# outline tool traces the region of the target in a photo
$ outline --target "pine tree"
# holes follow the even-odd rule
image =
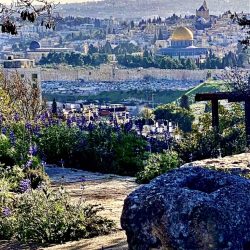
[[[157,40],[157,37],[155,33],[153,40],[153,43],[154,45]]]
[[[160,28],[158,36],[158,40],[164,40],[162,32],[162,30]]]
[[[52,114],[57,115],[57,103],[54,97],[52,104]]]
[[[188,110],[190,109],[189,100],[188,96],[187,95],[183,95],[180,100],[180,107],[185,109]]]
[[[244,29],[246,30],[247,35],[244,39],[240,40],[240,44],[243,45],[244,48],[247,48],[250,44],[250,20],[248,16],[249,15],[243,14],[244,15],[239,15],[235,13],[236,14],[232,14],[231,17],[233,20],[238,22],[239,26],[240,26]]]

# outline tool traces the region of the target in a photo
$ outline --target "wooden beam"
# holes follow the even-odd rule
[[[218,104],[218,100],[214,99],[213,101],[212,99],[212,126],[217,129],[219,128],[219,116],[218,107],[219,109]]]
[[[204,93],[196,94],[195,99],[195,101],[208,101],[216,99],[219,100],[224,100],[228,99],[229,102],[242,102],[247,100],[250,99],[250,93],[249,91],[245,92],[239,92],[233,91],[235,92],[220,92],[208,93]]]
[[[246,133],[247,147],[250,147],[250,101],[249,99],[245,101],[245,119]]]
[[[206,93],[196,94],[195,99],[195,101],[202,101],[219,100],[223,100],[228,99],[229,95],[230,97],[231,92],[217,92],[213,93]]]

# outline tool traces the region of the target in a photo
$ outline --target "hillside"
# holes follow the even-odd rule
[[[185,6],[182,1],[160,0],[137,0],[139,1],[131,0],[125,1],[119,0],[89,1],[91,2],[80,3],[79,4],[80,0],[72,0],[66,4],[62,5],[58,8],[61,13],[67,15],[70,10],[71,15],[87,16],[103,18],[110,18],[111,15],[115,17],[124,18],[135,18],[155,16],[159,15],[163,17],[171,16],[174,13],[181,15],[194,15],[197,8],[199,8],[203,2],[203,0],[189,0],[185,1]],[[208,6],[212,15],[218,15],[228,10],[239,12],[245,11],[247,6],[249,5],[249,0],[236,1],[238,0],[207,0]],[[66,0],[62,2],[65,3]]]
[[[189,98],[190,100],[194,101],[194,98],[197,93],[210,93],[220,91],[226,91],[225,86],[222,81],[210,80],[208,80],[193,88],[189,90],[185,93]]]

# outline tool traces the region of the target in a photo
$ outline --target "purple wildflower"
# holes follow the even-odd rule
[[[18,113],[16,113],[15,112],[14,119],[16,122],[20,120],[20,117]]]
[[[40,135],[39,131],[40,133],[40,126],[38,125],[37,124],[34,128],[33,132],[35,136],[39,137]]]
[[[32,145],[30,145],[28,153],[30,153],[28,154],[32,156],[33,154],[33,149]]]
[[[2,129],[2,134],[6,135],[7,131],[7,130],[4,126]]]
[[[72,121],[71,117],[70,119],[69,117],[67,120],[67,126],[70,127],[71,127]]]
[[[25,163],[25,168],[30,168],[32,165],[33,161],[32,160],[28,160],[30,161],[27,161],[26,165]]]
[[[84,182],[87,180],[83,177],[80,178],[81,186],[80,184],[80,189],[84,189]]]
[[[41,121],[44,123],[45,123],[46,118],[44,114],[40,116]]]
[[[30,189],[31,187],[31,181],[28,179],[24,179],[20,181],[19,186],[20,191],[23,193]]]
[[[2,210],[2,214],[4,217],[8,217],[11,216],[11,212],[10,208],[6,207],[5,206]]]
[[[71,122],[76,122],[76,117],[74,116],[72,116],[71,120],[73,121]]]
[[[37,154],[37,146],[35,145],[30,145],[29,149],[29,153],[28,151],[29,155],[34,156]]]
[[[11,130],[9,135],[10,137],[10,141],[12,145],[15,145],[16,138],[14,132],[12,131]]]
[[[85,177],[81,177],[80,180],[80,182],[85,182],[86,180],[86,178]]]

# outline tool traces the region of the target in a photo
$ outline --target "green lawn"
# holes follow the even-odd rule
[[[141,91],[135,90],[131,90],[129,91],[117,91],[103,92],[97,95],[83,96],[64,95],[56,94],[47,94],[43,96],[49,101],[52,101],[55,97],[57,101],[70,102],[70,101],[83,100],[93,102],[97,100],[101,103],[119,103],[123,102],[130,103],[152,103],[152,99],[155,105],[160,104],[170,103],[175,101],[187,91],[181,90],[171,90],[157,91],[145,90]]]

